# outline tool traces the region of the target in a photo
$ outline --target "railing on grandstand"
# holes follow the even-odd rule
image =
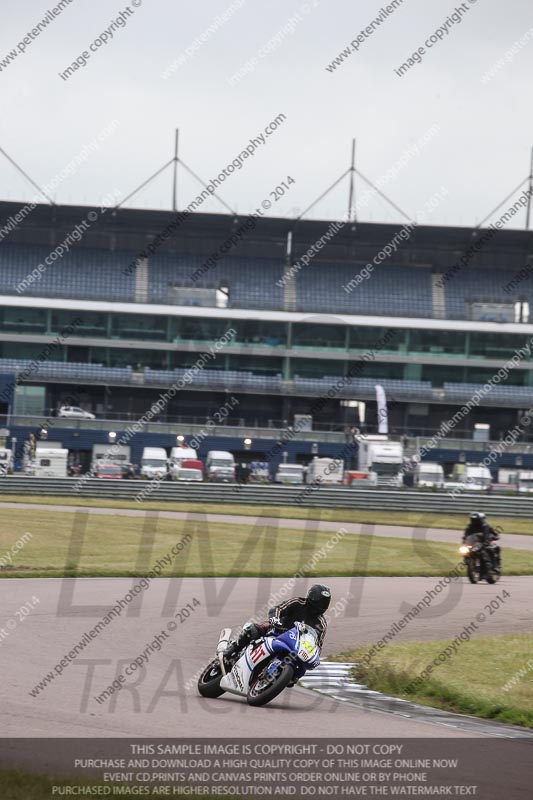
[[[167,419],[152,420],[142,426],[143,433],[151,433],[192,436],[202,433],[212,436],[220,436],[279,440],[290,435],[291,428],[271,419],[268,426],[256,425],[257,421],[227,420],[221,424],[207,425],[209,418],[180,416]],[[139,415],[121,415],[121,419],[99,418],[91,420],[44,416],[0,415],[0,426],[8,428],[17,426],[39,429],[44,426],[97,431],[120,431],[139,419]],[[292,439],[303,441],[318,441],[334,443],[343,443],[355,441],[350,427],[331,423],[314,423],[312,431],[300,430]],[[452,437],[438,438],[434,447],[448,450],[489,452],[499,445],[501,441],[477,441],[472,438],[472,430],[455,430]],[[393,428],[388,438],[393,441],[401,441],[404,445],[406,455],[413,456],[440,430],[436,428],[409,429],[408,435]],[[533,434],[505,447],[505,452],[520,453],[533,453]],[[362,436],[377,434],[377,426],[368,425],[361,432]]]

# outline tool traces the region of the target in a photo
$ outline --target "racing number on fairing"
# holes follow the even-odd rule
[[[263,644],[260,644],[252,651],[251,656],[252,663],[256,663],[266,654],[265,651]]]
[[[302,644],[303,649],[311,656],[313,655],[314,651],[313,645],[308,641],[304,641]]]

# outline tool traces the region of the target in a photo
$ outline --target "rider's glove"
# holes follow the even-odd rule
[[[269,618],[269,623],[272,628],[283,628],[283,626],[279,617],[277,616],[273,616]]]

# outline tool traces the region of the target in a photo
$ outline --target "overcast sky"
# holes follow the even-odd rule
[[[404,0],[333,72],[325,69],[379,14],[386,0],[204,0],[193,4],[170,0],[131,0],[125,24],[65,81],[60,76],[128,6],[119,0],[72,1],[21,53],[18,45],[55,4],[50,0],[23,0],[5,5],[0,33],[0,65],[12,49],[20,52],[0,70],[0,146],[43,186],[115,119],[115,129],[75,173],[61,181],[54,193],[56,203],[95,204],[111,192],[123,197],[173,156],[174,128],[180,128],[180,157],[206,180],[218,174],[280,113],[287,119],[220,187],[220,196],[241,214],[252,212],[289,175],[296,181],[268,213],[273,216],[293,216],[305,208],[349,166],[351,138],[357,138],[357,167],[373,181],[384,175],[432,129],[437,130],[387,183],[384,191],[413,219],[436,192],[441,192],[435,210],[425,218],[431,224],[476,225],[528,174],[533,135],[531,89],[533,70],[533,6],[530,0],[465,0],[462,18],[400,78],[395,72],[462,4],[449,0]],[[171,174],[169,170],[126,204],[131,207],[171,208]],[[4,158],[0,157],[0,198],[23,202],[34,197],[34,191]],[[339,219],[348,205],[347,178],[309,214],[310,218]],[[376,197],[358,212],[361,220],[401,222],[401,216]],[[180,168],[178,201],[183,209],[201,188]],[[258,64],[240,80],[229,81],[255,55]],[[229,18],[209,34],[214,19],[230,9]],[[500,59],[504,63],[487,82],[480,80]],[[224,211],[212,198],[201,210]],[[522,36],[526,39],[512,56],[508,51]],[[512,220],[515,227],[525,226],[522,213]],[[193,54],[190,47],[204,33],[204,40]],[[174,72],[161,77],[174,63]]]

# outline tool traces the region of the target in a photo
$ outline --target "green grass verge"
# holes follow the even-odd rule
[[[172,547],[186,536],[190,537],[172,563],[162,565],[162,576],[184,576],[287,577],[302,571],[308,576],[440,576],[449,572],[460,560],[456,545],[353,534],[339,535],[334,531],[317,531],[269,527],[245,522],[239,525],[188,520],[171,520],[162,518],[44,512],[38,509],[10,509],[0,531],[0,555],[4,556],[26,532],[32,537],[13,557],[13,563],[0,570],[2,577],[121,576],[127,577],[147,575],[155,563],[169,554]],[[505,550],[504,570],[507,575],[533,575],[533,551]]]
[[[4,800],[49,800],[53,797],[72,797],[73,795],[56,794],[52,796],[52,787],[57,786],[63,787],[80,786],[86,787],[117,786],[125,786],[125,784],[108,784],[94,783],[76,778],[69,780],[62,778],[55,778],[38,775],[31,775],[19,770],[0,769],[0,797]],[[151,793],[139,795],[140,794],[129,793],[121,796],[133,798],[141,796],[147,800],[158,800],[166,795]],[[104,797],[95,793],[80,795],[86,797]],[[213,800],[213,796],[201,795],[208,800]],[[236,795],[224,795],[234,800]],[[141,785],[146,788],[146,783]]]
[[[533,724],[533,634],[519,634],[494,637],[475,638],[461,643],[455,654],[438,664],[422,683],[413,687],[413,682],[432,661],[451,643],[447,641],[405,643],[390,645],[377,652],[368,665],[357,666],[354,671],[357,681],[366,683],[370,688],[384,693],[438,708],[532,728]],[[361,647],[338,656],[337,660],[358,662],[368,651],[368,647]]]
[[[65,497],[48,497],[0,494],[0,502],[31,503],[49,505],[56,505],[144,510],[154,510],[251,516],[266,516],[296,519],[315,519],[324,521],[398,525],[413,527],[442,528],[462,531],[467,523],[467,517],[463,514],[436,514],[415,512],[387,511],[354,511],[350,509],[333,509],[285,506],[262,506],[238,504],[191,503],[164,501],[150,501],[139,503],[130,500],[80,499]],[[533,535],[533,525],[530,519],[499,517],[492,517],[492,523],[502,528],[505,533]]]

